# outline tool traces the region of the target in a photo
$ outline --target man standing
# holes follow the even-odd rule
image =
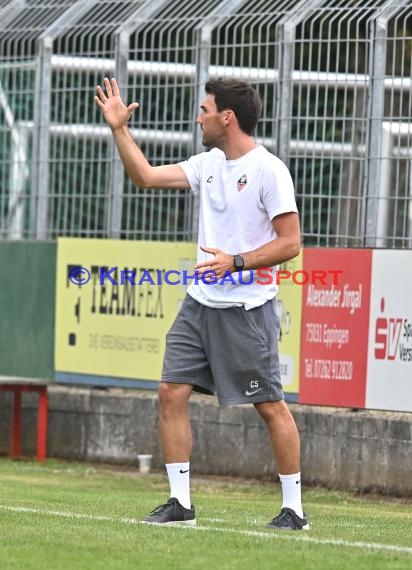
[[[111,129],[126,171],[134,183],[140,187],[167,189],[190,189],[200,197],[200,207],[197,270],[201,279],[191,285],[177,317],[168,334],[161,381],[159,385],[160,417],[159,425],[161,444],[171,490],[171,498],[143,520],[148,523],[167,524],[196,524],[195,511],[190,499],[190,459],[192,443],[188,403],[193,390],[217,395],[220,405],[253,404],[267,425],[281,481],[283,498],[282,511],[267,525],[274,529],[299,530],[309,528],[301,503],[300,464],[300,443],[296,424],[284,401],[280,377],[278,346],[279,323],[273,301],[277,291],[275,281],[265,287],[258,283],[255,270],[262,267],[274,267],[295,257],[300,251],[300,229],[292,182],[287,166],[252,139],[261,111],[261,101],[257,92],[247,83],[230,79],[207,81],[206,92],[197,121],[203,133],[203,145],[213,148],[178,164],[152,167],[131,137],[127,124],[138,103],[123,105],[116,80],[104,79],[104,88],[98,85],[96,101]]]

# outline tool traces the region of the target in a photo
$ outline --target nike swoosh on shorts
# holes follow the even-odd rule
[[[261,390],[263,389],[261,388],[259,388],[253,391],[246,390],[245,393],[246,396],[252,396]]]

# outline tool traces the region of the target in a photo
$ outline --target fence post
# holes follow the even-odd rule
[[[325,0],[303,0],[296,5],[277,25],[277,35],[279,43],[278,58],[278,84],[277,88],[275,120],[277,124],[275,129],[276,137],[275,143],[276,153],[279,158],[287,164],[289,163],[291,132],[292,106],[293,104],[293,85],[292,76],[294,68],[294,45],[297,25],[313,10],[324,3]]]
[[[388,214],[388,205],[386,200],[384,204],[380,204],[381,196],[381,176],[387,177],[382,171],[383,159],[388,157],[382,157],[382,139],[384,115],[384,103],[385,91],[384,82],[386,70],[387,30],[388,21],[401,7],[398,0],[388,0],[378,12],[371,22],[371,50],[369,66],[370,86],[370,101],[368,114],[367,170],[366,193],[365,230],[365,247],[385,246],[386,235],[377,235],[379,227],[383,232],[387,226],[386,221]],[[386,144],[385,148],[391,147]]]
[[[197,27],[196,32],[196,61],[195,96],[193,112],[193,154],[199,154],[203,149],[201,131],[199,126],[196,122],[199,113],[201,102],[204,97],[204,86],[209,76],[211,38],[213,29],[209,22],[205,22],[201,27]],[[192,199],[192,218],[190,226],[190,241],[197,241],[199,225],[200,197],[195,194]]]
[[[39,41],[39,50],[37,64],[35,90],[34,127],[33,140],[33,176],[32,195],[34,199],[31,203],[31,213],[35,228],[35,238],[39,240],[45,240],[47,235],[48,194],[49,178],[49,167],[48,163],[49,153],[49,141],[51,93],[51,60],[53,37],[42,36]]]

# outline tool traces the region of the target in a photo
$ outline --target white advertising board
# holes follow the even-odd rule
[[[373,250],[368,355],[366,398],[366,408],[403,411],[412,411],[412,251],[382,250]]]

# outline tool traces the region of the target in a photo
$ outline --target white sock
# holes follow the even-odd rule
[[[300,472],[294,474],[284,475],[278,474],[281,482],[283,499],[282,508],[286,507],[294,510],[299,517],[303,518],[303,512],[301,500],[301,479]]]
[[[184,508],[191,509],[190,488],[190,462],[185,462],[183,463],[172,463],[166,464],[166,467],[169,480],[171,497],[175,497]]]

